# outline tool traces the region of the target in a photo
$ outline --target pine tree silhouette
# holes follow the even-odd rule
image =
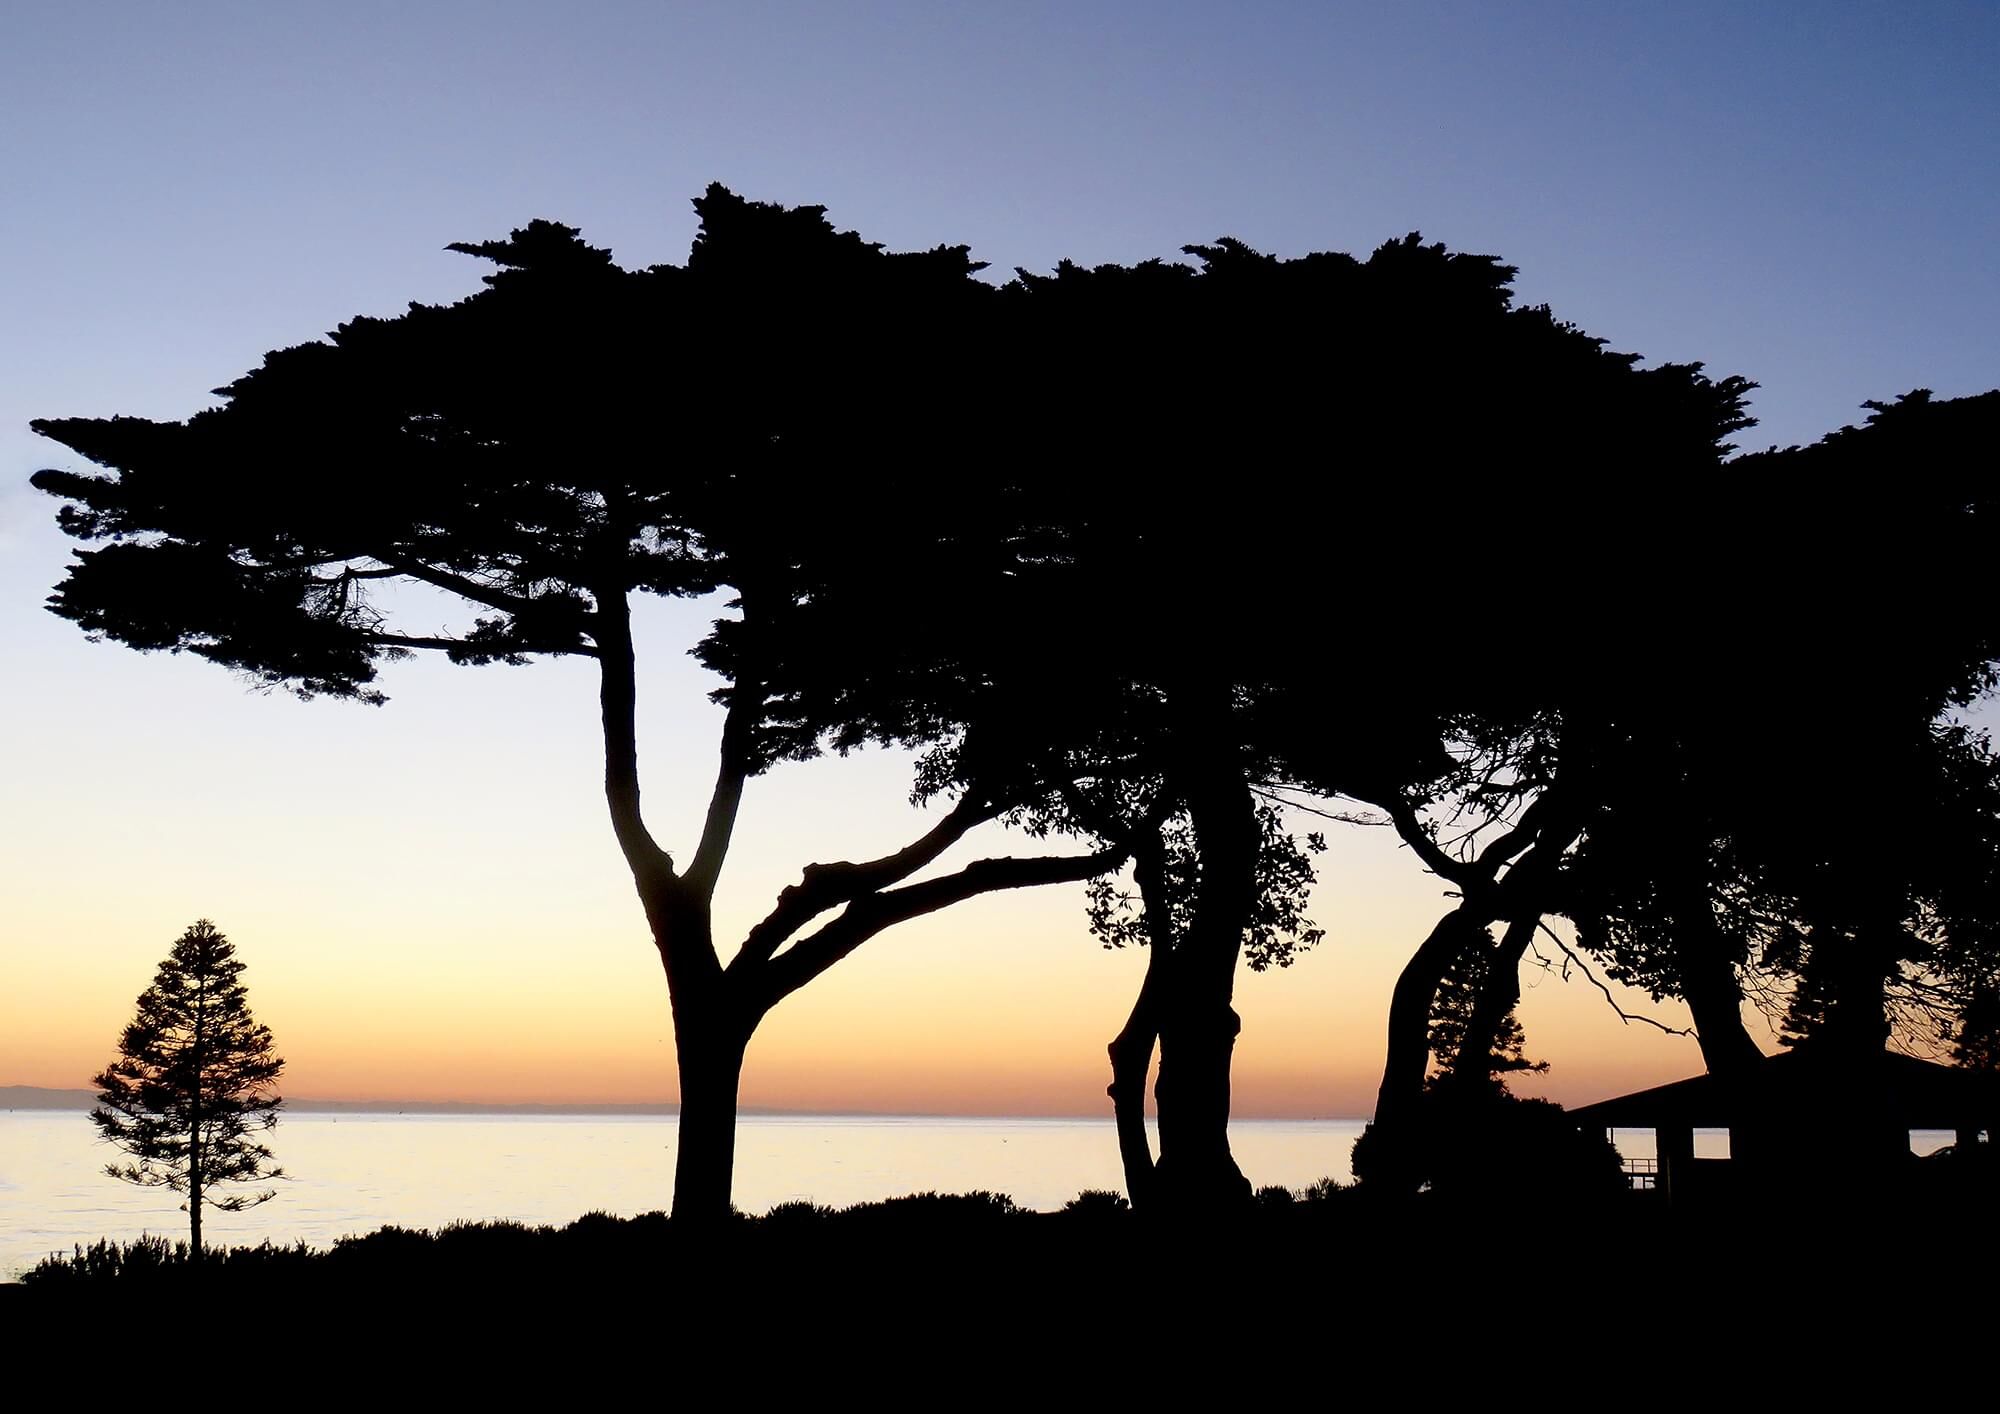
[[[206,919],[195,922],[180,938],[137,1003],[137,1014],[120,1037],[118,1058],[92,1081],[101,1091],[90,1117],[105,1139],[122,1147],[136,1162],[106,1167],[111,1176],[145,1187],[163,1187],[186,1196],[193,1258],[201,1259],[203,1204],[231,1213],[270,1200],[276,1191],[210,1197],[213,1186],[284,1177],[269,1148],[250,1136],[273,1128],[282,1099],[269,1091],[285,1064],[272,1050],[272,1032],[252,1017],[240,974],[245,970],[227,937]]]

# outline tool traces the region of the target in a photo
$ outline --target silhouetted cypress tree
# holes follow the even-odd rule
[[[422,650],[474,665],[571,655],[597,665],[607,810],[670,988],[680,1087],[674,1214],[718,1223],[729,1216],[737,1092],[746,1045],[768,1010],[886,928],[988,891],[1086,879],[1120,864],[1124,852],[991,858],[916,880],[966,835],[1025,803],[981,778],[953,783],[954,805],[904,848],[873,859],[810,863],[727,955],[712,910],[747,782],[780,762],[878,741],[923,745],[980,731],[988,672],[949,638],[955,621],[1008,586],[1013,548],[967,400],[995,295],[963,246],[896,254],[829,225],[821,208],[752,204],[716,185],[696,202],[702,225],[687,265],[624,271],[570,228],[544,221],[460,250],[498,265],[482,291],[454,304],[350,321],[323,341],[276,352],[221,392],[225,404],[175,424],[131,418],[40,420],[33,426],[105,468],[106,475],[44,470],[34,484],[66,500],[61,525],[86,541],[50,606],[86,630],[140,649],[191,653],[299,694],[381,703],[377,665]],[[655,837],[641,804],[634,602],[729,591],[732,612],[698,648],[727,712],[700,834],[677,854]],[[377,591],[397,579],[457,597],[472,620],[443,631]]]
[[[1920,1050],[1952,1035],[1981,978],[1991,976],[2000,923],[2000,763],[1986,734],[1957,717],[2000,682],[2000,624],[1989,595],[1996,520],[1991,451],[2000,428],[2000,391],[1940,402],[1918,389],[1809,446],[1760,453],[1730,462],[1727,532],[1687,533],[1686,544],[1711,546],[1672,647],[1699,671],[1678,673],[1656,702],[1627,710],[1631,741],[1573,864],[1578,935],[1620,981],[1689,1001],[1710,1070],[1719,1069],[1711,1040],[1730,1032],[1734,1052],[1757,1056],[1737,1020],[1747,981],[1795,1040],[1830,1040],[1850,1052],[1879,1051],[1892,1032]],[[1728,623],[1731,634],[1705,634],[1700,625]]]
[[[1136,1096],[1146,1051],[1158,1039],[1161,1186],[1196,1202],[1250,1194],[1226,1145],[1235,971],[1259,908],[1257,799],[1274,790],[1356,798],[1417,820],[1450,767],[1444,744],[1467,715],[1494,734],[1546,708],[1555,675],[1588,676],[1606,634],[1598,602],[1573,603],[1564,585],[1605,581],[1652,594],[1666,546],[1635,556],[1630,528],[1645,527],[1661,492],[1715,469],[1742,417],[1743,380],[1711,380],[1690,364],[1647,369],[1541,309],[1514,304],[1511,268],[1488,256],[1455,253],[1411,235],[1359,259],[1329,252],[1283,260],[1228,239],[1184,250],[1195,261],[1024,272],[1002,295],[1032,345],[1037,389],[1014,420],[1036,429],[1021,479],[1046,499],[1061,530],[1046,561],[1068,573],[1068,610],[1037,619],[1036,652],[1063,662],[1073,684],[1103,674],[1129,682],[1155,706],[1124,752],[1185,812],[1200,871],[1168,958],[1156,957],[1131,1020],[1114,1045],[1114,1092]],[[1449,872],[1483,925],[1522,910],[1493,886],[1498,867],[1538,839],[1551,865],[1578,829],[1574,815],[1547,809],[1515,850]],[[1421,1097],[1433,976],[1460,941],[1450,928],[1396,1008],[1411,1097]]]
[[[138,1001],[136,1016],[119,1038],[119,1057],[92,1081],[101,1090],[90,1118],[105,1139],[127,1151],[133,1163],[107,1165],[109,1175],[145,1187],[164,1187],[186,1197],[194,1259],[202,1255],[202,1212],[204,1203],[230,1213],[270,1200],[275,1191],[212,1197],[216,1185],[256,1182],[283,1176],[268,1147],[250,1137],[273,1128],[282,1099],[270,1090],[285,1064],[273,1051],[271,1031],[253,1019],[232,943],[207,920],[198,920],[181,936]]]

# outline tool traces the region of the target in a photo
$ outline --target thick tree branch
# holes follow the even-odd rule
[[[1525,808],[1513,826],[1477,853],[1476,866],[1488,880],[1495,877],[1500,868],[1532,845],[1549,812],[1548,793],[1544,792]]]
[[[1179,797],[1164,787],[1158,790],[1149,806],[1136,822],[1122,822],[1114,812],[1092,804],[1080,793],[1078,780],[1057,782],[1054,789],[1077,825],[1093,834],[1108,848],[1121,848],[1129,855],[1137,855],[1152,841],[1156,846],[1160,832],[1181,806]]]
[[[488,651],[484,645],[471,644],[465,639],[449,636],[425,636],[397,634],[378,631],[366,631],[365,636],[369,643],[387,647],[399,647],[417,650],[462,651],[470,647],[482,652]],[[586,643],[558,646],[524,642],[516,645],[516,652],[593,657],[599,656],[596,648]]]
[[[765,704],[761,684],[739,680],[732,692],[721,737],[718,770],[696,852],[684,876],[688,886],[706,898],[712,898],[733,833],[744,787],[753,766],[752,740]]]
[[[814,917],[896,884],[933,862],[974,827],[997,817],[1003,811],[970,794],[962,798],[934,827],[913,843],[892,854],[862,863],[842,862],[806,865],[800,883],[783,889],[772,912],[750,930],[728,969],[732,974],[770,960],[790,937]]]
[[[355,569],[352,564],[356,559],[373,560],[373,555],[332,554],[323,556],[310,556],[292,560],[266,560],[248,556],[246,552],[232,552],[231,560],[243,568],[266,572],[284,572],[338,565],[343,567],[338,575],[324,578],[313,576],[316,583],[331,584],[344,580],[378,580],[398,577],[405,574],[404,570],[393,567],[373,569]]]
[[[471,601],[514,615],[533,616],[538,606],[532,599],[498,590],[465,576],[438,569],[421,561],[388,555],[374,557],[401,574],[449,591]]]
[[[599,605],[597,634],[601,684],[600,695],[605,754],[605,791],[614,832],[649,910],[660,887],[675,881],[672,859],[655,843],[642,818],[636,748],[636,684],[628,602],[622,589],[598,592]]]
[[[956,873],[856,899],[836,918],[771,961],[761,1000],[768,1007],[818,976],[869,939],[892,926],[985,893],[1055,883],[1078,882],[1119,867],[1128,854],[1122,847],[1082,856],[1006,857],[977,860]]]
[[[1431,871],[1453,883],[1466,887],[1479,881],[1475,867],[1448,854],[1423,827],[1411,805],[1405,800],[1397,799],[1384,805],[1398,834]]]
[[[373,645],[421,650],[436,650],[448,652],[465,647],[464,640],[454,637],[418,636],[369,631],[364,635],[367,642]]]
[[[1392,991],[1388,1016],[1384,1070],[1378,1093],[1375,1122],[1390,1129],[1403,1123],[1419,1103],[1432,1057],[1429,1022],[1432,1005],[1448,967],[1468,942],[1483,933],[1484,918],[1468,898],[1441,917],[1401,970]]]

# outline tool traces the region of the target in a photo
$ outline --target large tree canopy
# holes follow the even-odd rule
[[[1738,459],[1725,547],[1734,553],[1714,571],[1730,593],[1711,622],[1722,676],[1649,722],[1608,783],[1612,792],[1577,861],[1574,909],[1584,939],[1620,976],[1660,995],[1687,995],[1698,971],[1721,979],[1722,1011],[1703,1030],[1727,1026],[1742,995],[1731,974],[1770,979],[1780,999],[1814,953],[1821,986],[1836,971],[1875,996],[1872,1031],[1883,1023],[1883,983],[1901,978],[1901,998],[1936,1022],[1956,1013],[1960,987],[1991,967],[1996,895],[1995,764],[1986,738],[1953,715],[1993,688],[2000,630],[1985,581],[1997,548],[1992,449],[2000,438],[2000,392],[1941,403],[1918,391],[1813,445]],[[1837,951],[1859,964],[1829,968]]]
[[[1748,384],[1683,365],[1650,368],[1511,296],[1512,268],[1407,237],[1360,259],[1331,253],[1281,260],[1228,240],[1186,250],[1194,262],[1024,273],[1003,291],[1006,336],[1020,342],[1038,394],[1016,408],[1023,496],[1046,511],[1048,552],[1035,569],[1053,604],[1033,649],[1074,690],[1105,679],[1140,699],[1115,736],[1125,807],[1103,813],[1128,825],[1152,807],[1167,824],[1133,862],[1143,914],[1112,936],[1149,941],[1155,962],[1112,1055],[1131,1188],[1142,1188],[1139,1088],[1155,1040],[1160,1046],[1161,1167],[1200,1192],[1229,1191],[1234,1174],[1226,1143],[1231,976],[1271,897],[1258,878],[1282,879],[1252,801],[1293,792],[1360,797],[1411,816],[1456,769],[1447,748],[1460,722],[1521,721],[1547,709],[1553,674],[1572,674],[1624,646],[1604,631],[1616,612],[1662,617],[1661,545],[1630,530],[1660,497],[1691,495],[1728,449]],[[1621,603],[1576,598],[1565,586],[1596,578],[1625,592]]]
[[[747,779],[777,761],[872,740],[954,743],[966,763],[1013,709],[972,655],[993,633],[946,634],[945,626],[1007,618],[1013,556],[1004,484],[989,475],[971,392],[985,342],[977,312],[996,301],[962,247],[895,255],[828,226],[821,210],[750,204],[717,187],[697,202],[703,227],[687,265],[625,272],[567,228],[538,222],[501,241],[456,248],[499,265],[482,292],[455,304],[344,324],[326,341],[283,351],[223,390],[224,405],[175,424],[119,418],[35,424],[111,473],[42,472],[35,483],[65,500],[63,527],[104,547],[81,552],[50,605],[88,630],[142,648],[191,652],[302,694],[381,702],[380,663],[428,648],[467,664],[577,654],[599,664],[608,809],[666,969],[675,1011],[683,1106],[675,1210],[710,1218],[727,1212],[737,1077],[748,1036],[768,1009],[887,926],[988,890],[1085,878],[1117,863],[1115,843],[1092,855],[992,859],[910,883],[975,826],[1032,803],[1040,782],[966,773],[950,810],[908,848],[873,861],[811,865],[724,963],[709,913]],[[716,784],[694,849],[674,856],[653,839],[640,806],[631,602],[636,595],[694,596],[725,587],[734,610],[698,650],[723,675],[726,712]],[[457,596],[472,618],[454,633],[402,622],[382,586],[398,580]]]
[[[1614,978],[1689,1004],[1710,1069],[1743,1073],[1761,1054],[1740,1013],[1747,992],[1806,1032],[1823,1032],[1880,1050],[1892,1013],[1903,1017],[1906,1044],[1954,1040],[1994,971],[1996,766],[1986,739],[1950,715],[1990,688],[2000,639],[1979,582],[1993,555],[1989,467],[2000,394],[1938,404],[1916,393],[1812,447],[1740,458],[1703,481],[1711,517],[1660,519],[1638,532],[1679,550],[1682,604],[1646,633],[1643,673],[1621,672],[1617,652],[1527,663],[1535,716],[1514,720],[1487,707],[1458,722],[1463,763],[1442,794],[1448,813],[1396,821],[1438,874],[1465,889],[1463,902],[1413,957],[1402,978],[1377,1124],[1417,1096],[1426,1059],[1413,1023],[1468,947],[1489,954],[1478,965],[1484,997],[1439,1063],[1461,1077],[1485,1076],[1518,992],[1518,967],[1548,914],[1565,914]],[[1614,574],[1597,587],[1615,604],[1625,584]],[[1447,822],[1458,848],[1440,849],[1439,821]]]
[[[1185,249],[1192,263],[1060,268],[988,285],[963,246],[897,254],[831,227],[821,209],[763,206],[711,187],[687,264],[631,271],[551,222],[458,249],[499,267],[469,299],[341,325],[327,340],[274,353],[185,423],[90,418],[34,424],[106,470],[40,472],[82,550],[50,605],[88,631],[146,650],[188,651],[304,695],[382,702],[381,664],[426,649],[472,665],[571,654],[598,664],[609,813],[669,978],[684,1101],[676,1211],[724,1213],[742,1050],[765,1012],[887,926],[991,889],[1091,878],[1133,860],[1133,911],[1095,895],[1099,932],[1155,948],[1144,991],[1114,1049],[1114,1087],[1133,1180],[1149,1171],[1138,1089],[1158,1044],[1162,1177],[1197,1202],[1248,1192],[1226,1142],[1237,961],[1281,961],[1303,941],[1306,856],[1270,811],[1275,800],[1349,798],[1375,806],[1461,897],[1396,990],[1382,1107],[1422,1090],[1439,982],[1458,977],[1460,1072],[1489,1075],[1527,939],[1555,911],[1622,977],[1694,1005],[1705,1045],[1748,1045],[1734,1016],[1751,948],[1782,914],[1796,956],[1891,931],[1933,972],[1993,984],[1972,920],[1990,917],[1977,868],[1901,840],[1869,898],[1849,888],[1864,847],[1801,845],[1861,782],[1882,812],[1946,835],[1983,809],[1984,745],[1937,725],[1939,711],[1989,686],[1994,649],[1974,578],[1992,539],[1984,486],[1993,398],[1941,405],[1914,395],[1812,448],[1726,462],[1751,384],[1680,363],[1651,367],[1512,295],[1512,267],[1405,237],[1370,254],[1272,258],[1229,239]],[[709,913],[747,779],[781,761],[882,741],[923,750],[916,791],[952,804],[922,837],[878,860],[810,865],[725,961]],[[632,601],[723,593],[729,607],[696,648],[726,709],[715,787],[693,848],[669,853],[640,809]],[[999,819],[1094,840],[1089,853],[985,860],[920,878],[976,826]],[[409,615],[415,587],[464,606],[454,628]]]

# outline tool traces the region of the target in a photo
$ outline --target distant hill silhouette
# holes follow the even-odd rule
[[[58,1089],[20,1085],[0,1086],[0,1110],[87,1110],[95,1104],[94,1092],[83,1089]]]
[[[553,1104],[410,1100],[304,1100],[287,1101],[287,1108],[293,1112],[463,1114],[677,1114],[679,1106],[671,1102]],[[95,1103],[94,1091],[12,1085],[0,1087],[0,1110],[89,1110]],[[786,1113],[790,1111],[745,1107],[746,1113]]]

